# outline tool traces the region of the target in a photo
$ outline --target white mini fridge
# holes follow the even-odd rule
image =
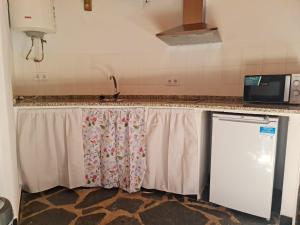
[[[210,180],[210,202],[243,212],[268,219],[270,219],[271,215],[274,176],[278,127],[279,117],[256,116],[239,114],[230,114],[214,113],[212,121],[211,179]]]

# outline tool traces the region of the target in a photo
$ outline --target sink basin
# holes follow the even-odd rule
[[[184,104],[186,103],[187,104],[198,103],[201,101],[199,100],[170,100],[165,103],[172,103],[177,104],[175,103]]]
[[[107,99],[103,99],[99,101],[102,102],[121,102],[125,100],[120,98],[116,99],[108,98]]]

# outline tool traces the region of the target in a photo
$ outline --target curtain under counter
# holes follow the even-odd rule
[[[206,170],[204,164],[207,160],[202,150],[206,147],[201,139],[201,122],[202,112],[193,109],[149,108],[147,114],[146,132],[147,166],[145,177],[143,183],[143,187],[150,189],[156,189],[169,192],[186,195],[196,194],[199,198],[206,182],[205,178]]]
[[[118,187],[129,192],[137,192],[142,187],[187,195],[195,194],[200,195],[205,184],[207,171],[206,144],[201,133],[205,126],[202,121],[208,120],[203,112],[192,109],[176,108],[134,108],[108,108],[60,109],[19,109],[17,115],[17,122],[18,146],[21,174],[23,181],[24,189],[31,192],[39,192],[59,185],[71,188],[80,186],[93,187],[100,186],[106,188]]]
[[[20,171],[22,179],[23,188],[27,191],[32,192],[38,192],[46,190],[59,185],[71,188],[79,187],[85,184],[84,173],[82,130],[81,122],[82,114],[80,109],[36,109],[32,110],[20,109],[17,115],[17,139],[20,167]]]
[[[107,188],[118,187],[129,192],[135,192],[140,190],[144,176],[146,167],[145,136],[144,126],[145,120],[145,108],[113,108],[111,109],[83,109],[83,133],[84,151],[85,169],[87,185],[85,186],[92,187],[99,186]]]

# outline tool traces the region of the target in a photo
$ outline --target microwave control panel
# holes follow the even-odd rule
[[[290,103],[293,104],[300,104],[300,74],[292,74],[291,84],[290,95]]]

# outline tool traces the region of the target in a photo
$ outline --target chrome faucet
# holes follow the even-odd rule
[[[116,77],[113,75],[112,75],[108,78],[111,80],[113,80],[114,88],[114,92],[112,96],[113,99],[116,100],[117,100],[120,94],[119,90],[118,92],[118,87]]]

